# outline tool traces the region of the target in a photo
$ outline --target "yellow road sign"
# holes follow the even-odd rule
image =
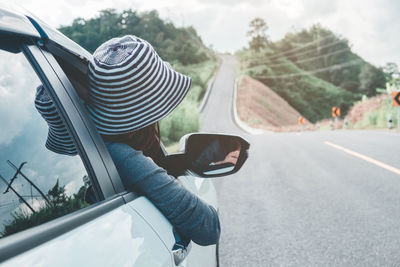
[[[392,97],[393,106],[400,106],[400,91],[395,91],[397,92],[392,92],[392,93],[393,99]]]
[[[340,117],[341,112],[340,107],[332,107],[332,117]]]

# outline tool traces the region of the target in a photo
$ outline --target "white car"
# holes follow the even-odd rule
[[[90,120],[84,106],[87,65],[91,56],[88,52],[56,30],[51,28],[29,13],[16,7],[2,5],[0,9],[0,208],[0,261],[3,266],[205,266],[218,266],[218,251],[216,245],[201,247],[192,242],[187,246],[180,244],[173,234],[173,227],[163,215],[146,197],[125,190],[111,158],[102,140]],[[182,140],[180,153],[169,155],[161,147],[156,162],[177,178],[189,190],[218,210],[216,192],[211,177],[224,176],[238,171],[247,158],[248,142],[237,136],[198,133],[185,136]],[[48,128],[46,123],[35,108],[34,103],[36,88],[42,84],[55,104],[57,113],[65,123],[79,153],[77,156],[60,155],[52,152],[45,147]],[[210,149],[215,149],[218,142],[219,153],[240,150],[239,160],[235,163],[221,163],[211,156]]]

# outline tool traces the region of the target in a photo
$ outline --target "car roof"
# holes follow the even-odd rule
[[[49,40],[59,45],[66,50],[85,60],[90,61],[92,56],[89,52],[67,37],[59,31],[50,26],[38,18],[33,14],[18,5],[1,2],[0,5],[0,32],[4,32],[21,36],[26,36],[45,40]]]
[[[39,33],[35,28],[28,18],[18,11],[16,6],[12,6],[8,4],[5,7],[5,3],[1,3],[0,8],[0,31],[5,32],[12,33],[17,35],[21,35],[39,38],[41,37]]]

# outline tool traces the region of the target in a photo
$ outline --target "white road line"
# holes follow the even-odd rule
[[[362,159],[368,162],[385,169],[390,171],[396,174],[400,175],[400,169],[393,167],[382,162],[369,157],[353,151],[338,145],[332,143],[327,141],[324,141],[325,144],[335,148],[351,155]]]

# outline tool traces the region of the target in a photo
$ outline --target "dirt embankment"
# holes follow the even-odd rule
[[[262,83],[248,76],[244,76],[238,84],[237,101],[238,114],[241,120],[248,124],[251,127],[276,131],[291,131],[299,129],[298,122],[298,118],[302,115],[291,106],[281,97],[271,89]],[[307,120],[304,127],[311,127],[311,125]]]
[[[332,129],[341,129],[345,127],[349,129],[383,129],[387,128],[387,118],[388,114],[392,114],[393,122],[393,127],[396,128],[397,122],[397,110],[391,105],[391,96],[387,94],[381,94],[356,103],[349,110],[345,118],[339,118],[337,122],[332,119],[325,119],[313,124],[306,120],[302,128],[298,124],[298,120],[301,114],[291,106],[282,98],[271,89],[262,83],[248,76],[244,76],[238,84],[237,101],[237,108],[240,119],[250,126],[256,128],[282,132],[304,130],[316,130],[321,129],[325,130]]]
[[[363,120],[366,113],[369,112],[381,109],[383,104],[383,101],[387,99],[390,101],[390,97],[386,94],[382,94],[371,98],[365,101],[361,101],[353,105],[351,109],[349,111],[346,117],[349,121],[350,123],[354,125],[359,122]]]

